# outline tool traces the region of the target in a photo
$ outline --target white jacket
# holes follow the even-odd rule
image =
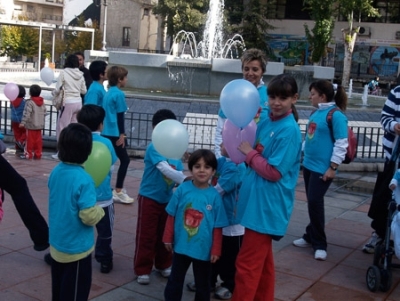
[[[55,90],[52,91],[52,95],[59,95],[61,86],[64,90],[64,103],[73,103],[82,101],[81,94],[86,94],[87,91],[83,74],[78,68],[65,68],[60,74],[57,81],[56,85]]]

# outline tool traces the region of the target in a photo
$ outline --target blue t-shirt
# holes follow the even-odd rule
[[[25,103],[26,103],[24,98],[22,98],[22,100],[19,105],[18,107],[14,107],[14,102],[10,104],[11,110],[11,121],[20,123],[22,119],[23,115],[23,112],[25,107]]]
[[[188,256],[199,260],[210,261],[211,253],[211,249],[213,241],[213,232],[214,228],[221,228],[227,226],[228,222],[219,193],[211,185],[207,188],[201,189],[193,185],[192,181],[186,181],[177,188],[166,208],[167,213],[175,218],[174,231],[174,252]]]
[[[102,182],[96,189],[97,201],[103,201],[110,200],[112,197],[111,178],[112,174],[111,167],[110,171]],[[93,141],[97,141],[102,143],[106,145],[106,146],[109,150],[111,155],[111,165],[113,166],[118,159],[115,152],[114,148],[110,140],[106,138],[101,136],[100,133],[92,133]]]
[[[238,194],[246,168],[244,163],[238,164],[238,165],[233,162],[225,157],[221,157],[217,160],[218,162],[217,169],[212,179],[212,185],[214,186],[218,183],[224,191],[224,194],[222,195],[222,199],[225,211],[230,225],[235,225],[240,223],[239,219],[237,217],[237,208]]]
[[[81,165],[60,162],[52,171],[49,177],[48,183],[49,193],[49,239],[50,245],[58,251],[69,254],[78,254],[90,250],[94,244],[94,231],[93,226],[88,226],[82,223],[78,213],[82,210],[90,208],[96,205],[96,194],[94,181]]]
[[[266,107],[268,107],[268,100],[267,87],[264,85],[257,87],[258,93],[259,91],[260,101],[260,108],[263,109]],[[223,112],[222,109],[219,109],[218,114],[218,116],[224,119],[228,119],[227,118]],[[257,121],[258,123],[258,120]]]
[[[118,127],[117,117],[117,113],[126,112],[128,108],[125,101],[125,94],[116,86],[112,86],[106,93],[103,99],[103,107],[106,112],[106,115],[104,121],[104,127],[102,133],[103,136],[119,137],[120,133]]]
[[[96,81],[94,81],[90,86],[87,92],[84,97],[84,104],[92,104],[100,106],[104,105],[103,104],[103,99],[106,93],[106,92],[103,85]]]
[[[252,168],[248,167],[244,176],[239,194],[238,211],[239,218],[242,217],[240,222],[243,226],[259,233],[277,236],[283,236],[286,232],[287,228],[293,209],[295,192],[300,166],[301,144],[301,135],[299,127],[292,114],[273,122],[269,116],[263,116],[260,120],[257,130],[256,137],[255,149],[261,153],[263,157],[267,159],[269,164],[275,167],[281,175],[281,180],[274,182],[270,181],[263,178],[255,172]]]
[[[308,169],[317,173],[324,174],[328,168],[329,168],[333,151],[334,142],[332,138],[331,130],[330,130],[326,119],[329,112],[334,106],[319,109],[310,116],[306,130],[304,150],[303,166]],[[347,123],[347,118],[341,111],[335,111],[332,116],[332,132],[335,140],[340,139],[348,138]]]
[[[181,160],[168,159],[159,154],[154,147],[153,143],[150,143],[146,150],[144,161],[145,166],[143,175],[139,190],[139,194],[155,201],[162,204],[167,203],[170,199],[172,195],[172,190],[176,184],[172,180],[164,176],[157,168],[157,164],[163,161],[165,161],[173,168],[179,171],[183,171],[183,166]]]

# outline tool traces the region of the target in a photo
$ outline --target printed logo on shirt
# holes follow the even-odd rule
[[[184,229],[187,231],[189,240],[198,233],[199,227],[201,222],[204,217],[203,213],[193,208],[192,207],[192,203],[189,203],[186,207],[185,211],[184,212]]]
[[[310,122],[309,124],[307,133],[308,139],[313,139],[314,134],[317,126],[315,122]]]

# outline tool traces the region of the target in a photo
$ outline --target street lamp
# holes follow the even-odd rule
[[[103,39],[102,44],[103,46],[101,50],[104,51],[106,51],[106,37],[107,21],[107,0],[104,0],[103,7],[104,5],[104,15],[103,32]]]

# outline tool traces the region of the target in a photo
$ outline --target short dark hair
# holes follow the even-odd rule
[[[105,61],[98,60],[91,62],[91,63],[89,67],[90,74],[93,80],[95,81],[99,81],[100,79],[100,75],[103,74],[104,76],[107,67],[107,63]]]
[[[100,106],[91,104],[87,104],[87,105],[82,106],[81,110],[78,112],[77,117],[77,121],[82,124],[88,127],[92,132],[98,130],[100,125],[103,123],[105,116],[105,110]]]
[[[72,54],[67,57],[65,61],[64,68],[78,68],[79,66],[79,61],[78,57],[74,54]]]
[[[18,85],[19,91],[18,98],[22,98],[26,96],[26,92],[25,88],[21,85]]]
[[[30,96],[36,97],[40,96],[41,92],[41,87],[39,86],[40,85],[34,84],[30,86],[29,91]]]
[[[64,162],[79,164],[83,164],[88,158],[92,150],[92,134],[89,128],[82,124],[78,123],[71,123],[61,131],[58,142],[58,156],[61,161]]]
[[[213,170],[217,170],[217,160],[215,155],[212,151],[205,149],[198,149],[191,154],[188,161],[188,167],[191,172],[192,170],[194,165],[201,159],[203,159],[207,165],[211,166]]]
[[[78,51],[73,54],[76,56],[78,55],[83,57],[84,60],[85,58],[85,57],[83,53],[84,52]]]
[[[117,86],[119,80],[122,80],[128,74],[128,70],[125,68],[121,66],[111,66],[111,67],[107,69],[107,75],[108,81],[110,86]]]
[[[152,124],[153,128],[159,123],[162,121],[169,119],[173,119],[175,120],[177,119],[176,116],[171,110],[167,109],[160,109],[153,115],[152,120]]]

